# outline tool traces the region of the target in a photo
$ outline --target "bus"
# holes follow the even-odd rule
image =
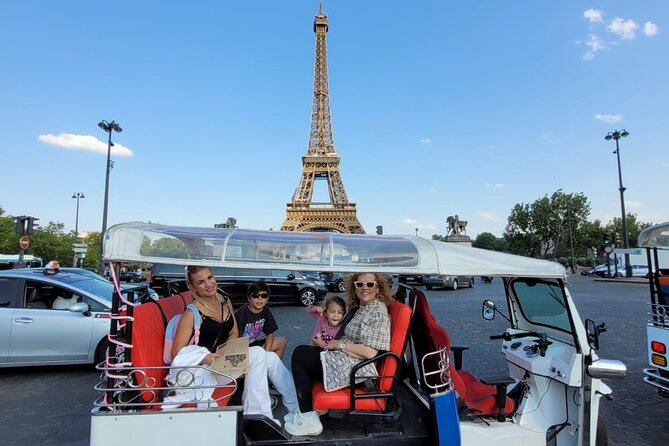
[[[19,254],[0,254],[0,270],[3,270],[15,268],[19,262]],[[23,255],[23,262],[25,267],[35,268],[44,266],[42,258],[37,257],[32,255]]]

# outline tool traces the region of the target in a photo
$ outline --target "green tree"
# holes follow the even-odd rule
[[[476,239],[472,242],[472,246],[478,248],[491,250],[498,251],[506,251],[506,241],[502,238],[498,238],[493,234],[488,232],[484,232],[477,235]]]
[[[74,241],[73,233],[65,233],[63,223],[49,222],[46,226],[37,228],[30,236],[31,241],[30,248],[26,250],[26,254],[31,254],[40,257],[46,262],[56,260],[63,266],[71,266],[73,259],[72,245]]]
[[[6,215],[4,210],[0,205],[0,253],[5,254],[17,254],[19,251],[19,238],[20,236],[15,233],[15,218],[12,216]]]
[[[531,204],[521,203],[515,205],[508,219],[508,223],[504,233],[504,238],[507,242],[509,251],[513,253],[532,257],[547,258],[554,258],[561,254],[566,254],[570,251],[569,244],[569,232],[571,231],[573,238],[580,225],[587,220],[590,210],[587,198],[581,193],[573,193],[567,194],[559,190],[550,195],[536,200]]]
[[[638,222],[636,214],[626,213],[626,221],[629,247],[638,247],[638,238],[641,231],[646,228],[653,225],[650,223]],[[606,225],[604,232],[616,235],[616,242],[618,246],[623,246],[622,218],[615,218]]]

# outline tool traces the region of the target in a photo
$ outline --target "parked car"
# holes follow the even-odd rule
[[[57,364],[99,363],[104,357],[110,325],[109,316],[114,285],[102,278],[95,278],[64,271],[39,269],[17,269],[0,271],[0,367],[27,366]],[[59,305],[54,306],[54,302],[68,301],[64,309],[57,309]]]
[[[632,272],[632,276],[635,277],[641,277],[648,278],[649,273],[649,269],[647,265],[631,265]]]
[[[411,275],[404,275],[400,274],[398,278],[399,283],[421,285],[423,284],[423,276],[419,274]]]
[[[121,271],[119,274],[119,281],[124,282],[131,282],[129,283],[141,282],[145,280],[145,278],[140,271]]]
[[[468,276],[433,275],[424,275],[422,278],[422,282],[425,286],[427,290],[438,287],[441,288],[450,288],[456,291],[460,286],[474,287],[474,277]]]
[[[270,303],[298,303],[305,306],[314,304],[325,297],[327,290],[323,281],[308,277],[298,271],[294,271],[271,269],[256,269],[215,267],[211,269],[217,281],[219,289],[232,299],[233,304],[242,304],[247,302],[246,292],[250,283],[257,281],[264,281],[270,286],[271,292]],[[152,277],[151,287],[161,295],[166,296],[187,290],[183,266],[167,264],[154,264],[152,271]]]
[[[345,280],[349,275],[345,273],[321,272],[319,274],[321,279],[325,284],[328,290],[333,291],[345,293],[346,289]]]

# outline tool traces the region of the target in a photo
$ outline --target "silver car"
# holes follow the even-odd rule
[[[0,367],[64,364],[96,363],[104,359],[110,325],[110,311],[113,285],[108,281],[62,271],[17,269],[0,271]]]
[[[423,275],[422,281],[427,290],[431,290],[433,288],[449,288],[456,290],[460,287],[474,287],[474,277],[466,276],[435,275]]]

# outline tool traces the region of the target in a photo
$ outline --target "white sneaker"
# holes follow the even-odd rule
[[[294,436],[318,435],[322,433],[323,427],[316,412],[312,411],[304,413],[300,413],[299,411],[295,411],[292,422],[287,422],[283,428],[290,434]]]
[[[294,419],[296,411],[298,413],[298,409],[297,408],[287,413],[284,417],[284,422],[287,423],[292,423]],[[328,413],[328,412],[327,408],[326,410],[317,410],[315,411],[316,413],[319,417],[323,415]]]

